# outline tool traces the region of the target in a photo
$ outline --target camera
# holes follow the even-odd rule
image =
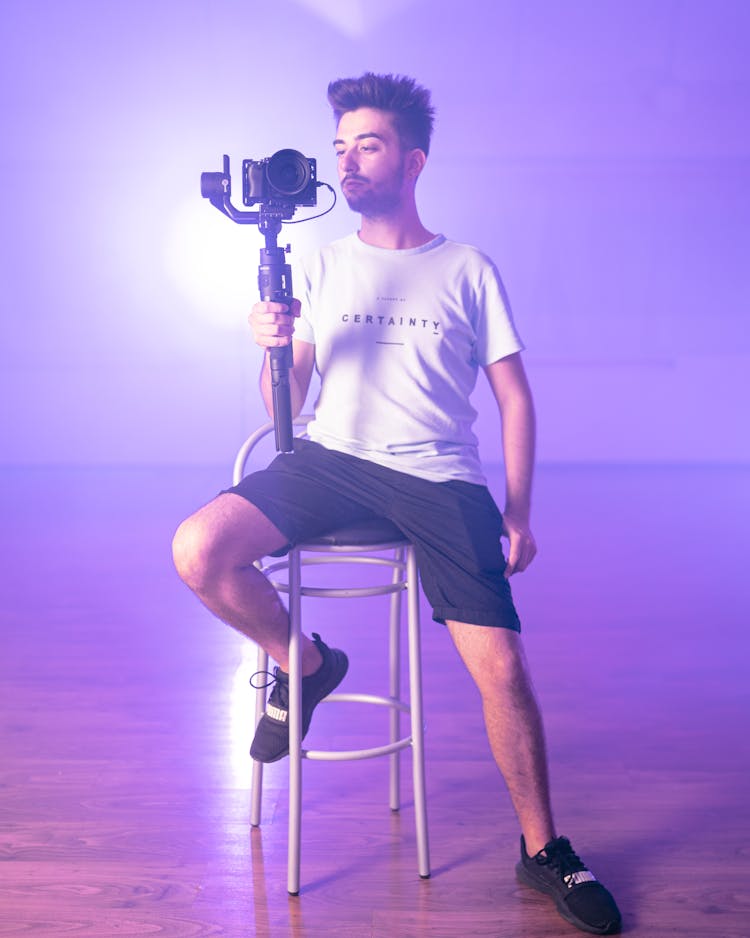
[[[259,203],[282,204],[284,208],[298,206],[315,206],[317,185],[316,160],[305,156],[299,151],[292,149],[281,149],[266,159],[257,160],[245,159],[242,164],[243,204],[249,206]]]

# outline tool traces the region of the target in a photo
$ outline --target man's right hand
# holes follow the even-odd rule
[[[253,307],[248,319],[256,343],[263,348],[283,347],[291,343],[294,330],[294,319],[300,316],[301,302],[293,298],[288,305],[282,303],[267,301],[259,301]]]

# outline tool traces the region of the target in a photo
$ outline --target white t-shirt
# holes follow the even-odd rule
[[[434,481],[460,480],[485,484],[472,427],[477,413],[468,399],[475,386],[478,369],[522,349],[498,272],[490,260],[476,248],[447,240],[441,235],[415,249],[391,250],[367,245],[354,233],[319,250],[302,263],[302,314],[295,327],[295,338],[315,345],[316,367],[321,377],[321,389],[308,430],[311,439],[327,448],[345,452],[400,471]]]

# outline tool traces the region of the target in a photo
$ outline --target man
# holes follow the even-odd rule
[[[351,209],[361,214],[360,231],[323,248],[304,268],[304,304],[256,303],[249,319],[258,345],[266,349],[293,343],[294,366],[289,375],[294,413],[303,407],[314,365],[322,377],[308,440],[295,442],[295,453],[279,455],[267,470],[253,474],[187,519],[176,533],[174,552],[178,572],[212,612],[262,646],[278,663],[267,713],[259,724],[250,753],[267,763],[288,755],[288,615],[277,594],[252,564],[255,560],[338,526],[376,516],[388,516],[415,545],[423,588],[437,621],[444,623],[480,691],[491,750],[506,781],[522,830],[519,879],[552,896],[561,914],[581,929],[600,935],[618,932],[621,918],[613,899],[576,856],[567,839],[555,836],[542,723],[527,670],[507,578],[526,569],[537,551],[529,522],[535,427],[532,399],[520,355],[521,348],[495,267],[475,248],[452,242],[425,229],[417,211],[414,188],[428,157],[433,118],[429,92],[409,78],[366,74],[358,79],[341,79],[328,87],[337,127],[335,145],[341,189]],[[507,500],[501,516],[487,489],[471,427],[476,415],[468,400],[481,365],[501,411]],[[303,734],[308,728],[314,707],[341,682],[347,670],[347,657],[315,636],[303,639]],[[270,413],[271,388],[267,355],[260,388]],[[509,539],[508,562],[502,556],[501,534]]]

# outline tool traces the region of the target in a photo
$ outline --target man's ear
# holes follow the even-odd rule
[[[407,159],[406,171],[408,176],[415,179],[419,176],[425,165],[427,158],[426,154],[419,148],[415,148],[409,151]]]

